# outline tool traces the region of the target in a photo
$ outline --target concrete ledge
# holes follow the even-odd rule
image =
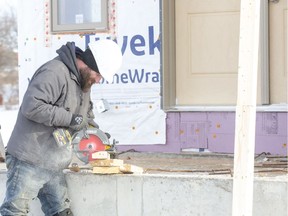
[[[233,178],[224,176],[192,175],[177,175],[173,174],[169,175],[155,174],[131,175],[98,175],[81,173],[67,172],[66,174],[69,191],[72,201],[72,208],[76,216],[93,216],[97,215],[106,216],[173,216],[198,215],[213,216],[217,215],[226,216],[230,216],[232,211],[232,192]],[[288,188],[288,180],[287,176],[281,176],[277,177],[256,177],[254,185],[254,205],[253,216],[287,216],[288,209],[287,206],[288,200],[287,196]],[[42,216],[40,209],[39,201],[32,201],[30,216]],[[3,200],[5,188],[6,173],[0,173],[0,199]]]

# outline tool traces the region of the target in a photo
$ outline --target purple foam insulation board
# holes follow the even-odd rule
[[[234,134],[209,134],[208,137],[208,149],[210,152],[219,153],[233,153],[234,151]]]
[[[119,146],[119,150],[135,149],[136,151],[153,152],[161,152],[178,153],[182,150],[191,148],[196,149],[206,149],[212,152],[219,153],[234,153],[235,123],[235,112],[185,112],[179,113],[170,112],[172,113],[167,113],[166,144],[152,145],[139,145]],[[272,154],[287,155],[287,121],[288,115],[287,113],[273,112],[258,112],[256,116],[256,129],[255,154],[259,154],[263,152],[268,152]]]
[[[145,145],[121,145],[117,146],[117,150],[121,152],[122,151],[126,151],[132,149],[136,151],[145,152],[157,152],[176,153],[180,153],[180,135],[179,137],[180,129],[180,114],[176,112],[171,112],[173,113],[167,113],[166,126],[166,144],[161,144],[157,145],[157,144],[153,145],[149,144]]]
[[[256,142],[255,153],[258,154],[263,152],[270,153],[274,155],[276,154],[283,155],[287,155],[287,113],[275,112],[261,112],[257,113],[256,124],[257,125],[256,130]]]
[[[175,152],[179,153],[181,151],[180,146],[180,113],[176,112],[177,113],[167,113],[167,117],[166,124],[167,125],[166,130],[166,141],[165,150],[162,152]]]
[[[268,152],[272,154],[287,155],[287,113],[282,113],[258,112],[256,116],[256,124],[255,147],[255,154],[259,154],[263,152]],[[212,152],[229,153],[234,153],[235,123],[235,112],[227,112],[223,113],[219,112],[211,112],[208,116],[208,120],[210,121],[210,125],[208,137],[208,150]]]
[[[233,153],[234,151],[234,144],[235,122],[235,112],[209,112],[208,115],[208,119],[210,123],[210,125],[208,135],[208,150],[212,152],[223,153]]]
[[[194,112],[192,113],[181,113],[180,116],[180,145],[181,149],[191,149],[189,148],[198,149],[207,149],[208,145],[207,144],[207,134],[209,126],[209,122],[207,120],[207,113],[199,112]]]

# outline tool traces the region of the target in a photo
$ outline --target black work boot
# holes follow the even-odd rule
[[[73,214],[70,208],[66,209],[60,212],[53,215],[54,216],[73,216]]]

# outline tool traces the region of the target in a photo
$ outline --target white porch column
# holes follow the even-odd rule
[[[241,0],[240,23],[239,61],[238,66],[238,91],[236,113],[235,143],[234,160],[233,198],[233,203],[232,210],[233,216],[252,216],[253,206],[253,192],[254,170],[254,159],[256,116],[257,77],[258,68],[259,48],[260,16],[260,8],[262,0]]]

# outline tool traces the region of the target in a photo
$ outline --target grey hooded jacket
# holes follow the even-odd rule
[[[82,93],[80,82],[80,76],[76,64],[76,56],[75,52],[84,52],[69,42],[57,51],[58,57],[44,64],[36,71],[31,80],[24,96],[23,101],[19,110],[15,126],[7,145],[7,152],[21,160],[51,170],[60,170],[68,166],[71,161],[72,155],[72,149],[65,147],[58,147],[52,134],[55,129],[59,127],[69,127],[72,118],[72,114],[81,114],[90,118],[94,118],[92,111],[92,103],[90,100],[90,92]]]

